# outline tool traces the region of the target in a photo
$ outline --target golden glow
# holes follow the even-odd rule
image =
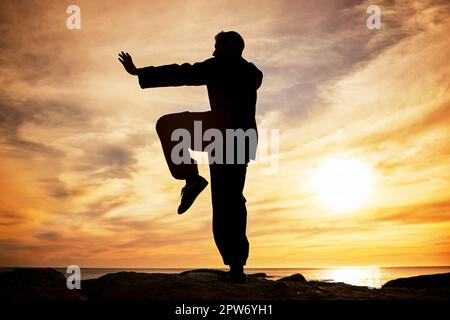
[[[365,267],[339,267],[334,269],[330,269],[326,274],[326,278],[331,281],[336,282],[341,282],[349,284],[358,285],[362,285],[374,288],[378,288],[381,286],[380,275],[380,268],[377,266],[369,266]]]
[[[319,200],[328,206],[332,210],[336,212],[346,212],[361,207],[365,202],[369,195],[372,183],[371,171],[369,166],[355,159],[337,158],[332,158],[324,161],[316,171],[313,178],[313,187],[318,196]]]

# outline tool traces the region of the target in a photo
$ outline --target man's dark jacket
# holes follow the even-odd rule
[[[227,59],[214,57],[204,61],[193,64],[186,63],[181,65],[175,64],[160,66],[151,66],[139,69],[138,70],[139,83],[142,88],[147,88],[173,86],[193,86],[206,85],[207,87],[211,110],[215,114],[220,118],[224,128],[241,128],[245,130],[251,128],[256,129],[255,113],[257,94],[257,89],[261,86],[263,75],[261,71],[253,64],[248,62],[241,57],[234,59]]]

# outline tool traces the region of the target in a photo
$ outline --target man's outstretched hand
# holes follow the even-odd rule
[[[121,53],[119,53],[119,57],[118,59],[122,64],[127,72],[132,75],[137,75],[137,69],[134,64],[130,55],[126,52],[121,51]]]

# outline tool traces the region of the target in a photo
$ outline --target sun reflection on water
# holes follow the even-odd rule
[[[334,282],[343,282],[347,284],[363,286],[374,288],[380,288],[381,284],[380,277],[381,279],[380,267],[376,266],[365,266],[363,267],[337,267],[326,271],[326,278]]]

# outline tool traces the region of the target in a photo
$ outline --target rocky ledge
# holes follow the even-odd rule
[[[162,300],[396,300],[448,300],[450,296],[450,273],[423,276],[391,280],[380,289],[376,289],[339,283],[308,281],[300,274],[295,274],[275,281],[263,273],[248,275],[248,284],[238,284],[224,283],[218,280],[224,271],[208,269],[199,269],[176,274],[121,272],[108,274],[97,279],[85,280],[81,281],[81,290],[67,290],[65,275],[53,269],[27,268],[18,268],[10,271],[0,272],[0,298],[8,300]]]

